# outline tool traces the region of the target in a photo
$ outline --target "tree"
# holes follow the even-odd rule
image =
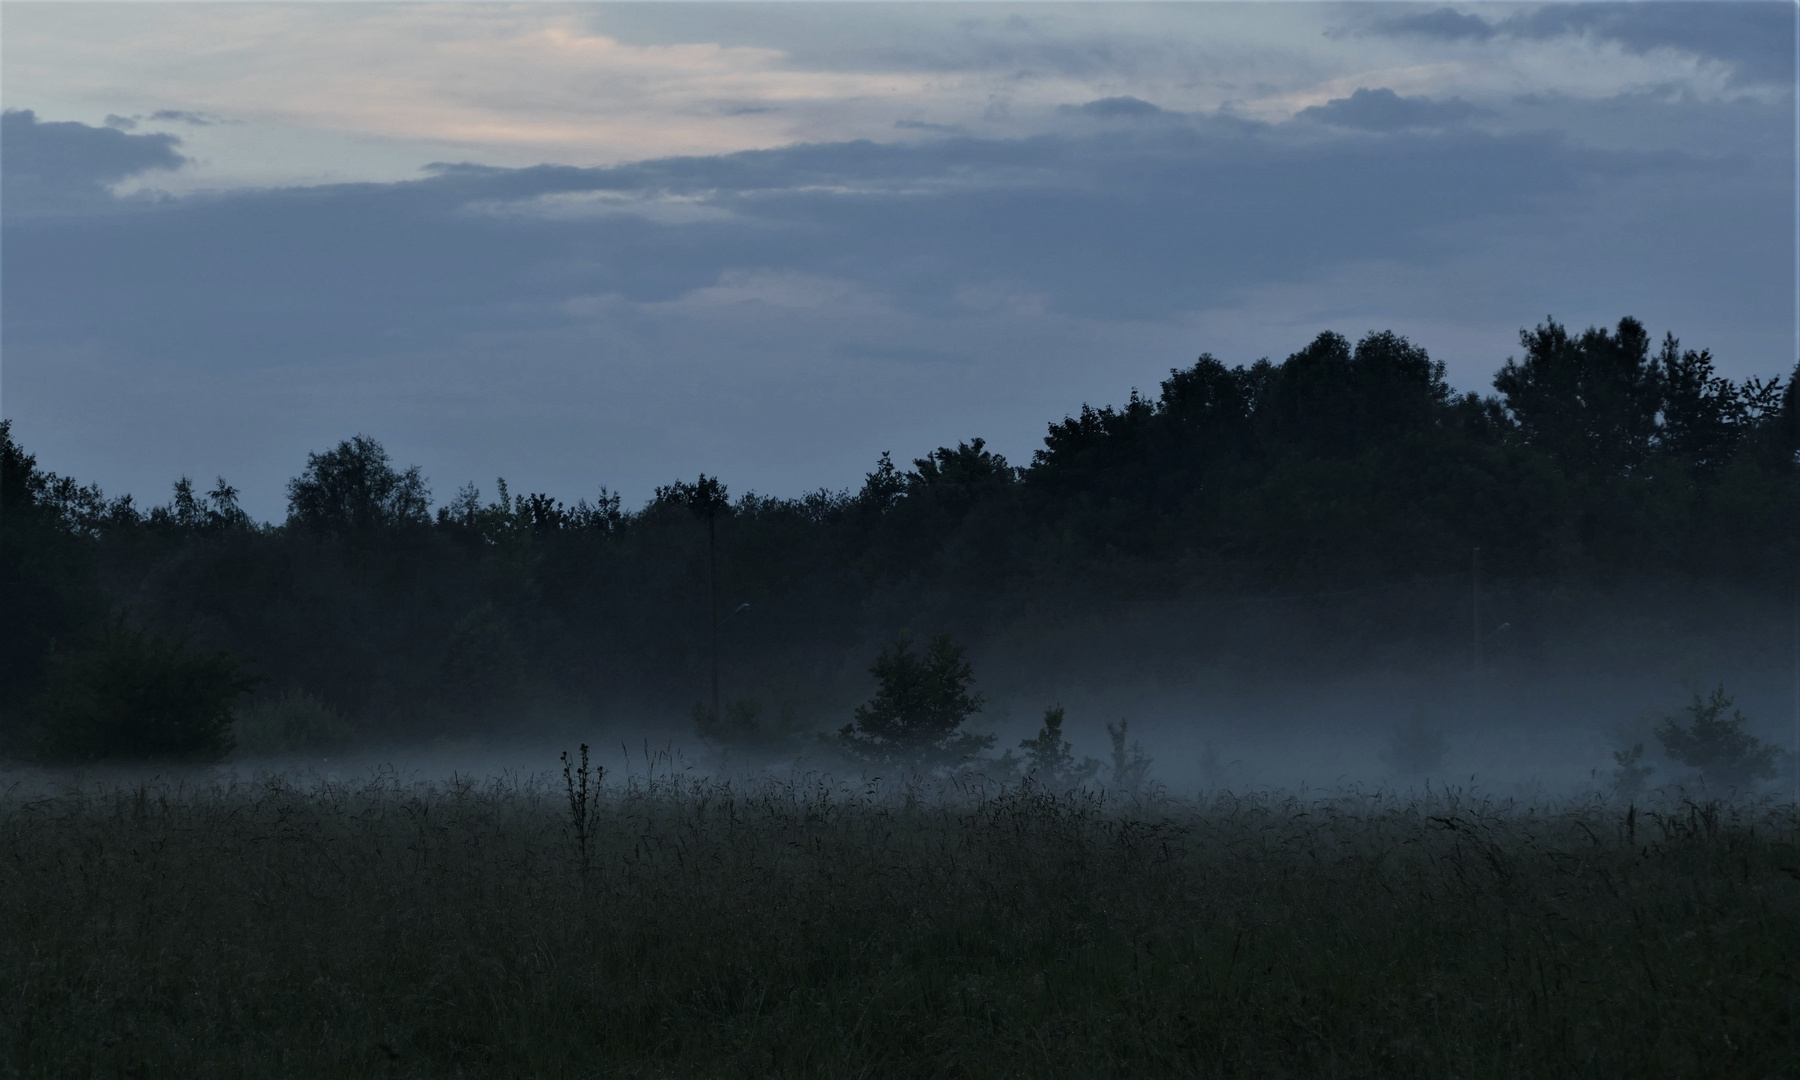
[[[121,617],[113,620],[86,648],[73,652],[51,652],[49,685],[39,704],[41,723],[34,740],[40,753],[53,760],[145,759],[216,760],[232,750],[233,704],[262,681],[226,652],[200,653],[150,632],[129,628]]]
[[[682,505],[706,522],[708,543],[707,584],[710,634],[711,706],[710,717],[714,723],[721,719],[719,632],[721,621],[719,615],[717,559],[717,517],[731,511],[726,487],[715,477],[709,477],[702,473],[692,485],[680,480],[666,487],[660,486],[655,489],[653,502]]]
[[[1019,479],[1020,471],[1010,465],[1004,456],[985,449],[985,440],[978,437],[952,448],[940,447],[913,461],[914,468],[906,477],[908,502],[920,510],[931,508],[948,515],[948,520],[960,520],[981,504],[995,502],[995,496],[1013,487]]]
[[[1662,366],[1649,353],[1650,337],[1642,323],[1632,317],[1621,318],[1615,332],[1593,327],[1574,337],[1552,318],[1532,331],[1520,331],[1520,341],[1527,354],[1522,360],[1508,359],[1493,382],[1528,443],[1559,457],[1576,468],[1618,473],[1635,465],[1653,448],[1664,391]]]
[[[856,498],[857,504],[877,516],[890,510],[906,493],[907,481],[894,464],[890,452],[884,451],[877,463],[876,468],[865,476],[865,483]]]
[[[1658,359],[1663,396],[1659,443],[1665,451],[1684,457],[1703,467],[1717,466],[1727,459],[1748,426],[1747,403],[1732,380],[1717,376],[1710,351],[1681,350],[1675,335],[1667,333]]]
[[[1734,700],[1720,683],[1705,699],[1698,693],[1683,711],[1689,719],[1683,724],[1679,713],[1665,717],[1654,733],[1671,759],[1699,770],[1706,785],[1727,788],[1746,788],[1759,779],[1772,779],[1776,774],[1777,748],[1766,745],[1747,731],[1748,718],[1735,708],[1727,717]]]
[[[8,749],[33,700],[44,689],[50,646],[55,640],[71,640],[102,617],[108,605],[94,555],[91,531],[69,513],[68,492],[92,493],[92,505],[101,503],[98,488],[84,488],[39,468],[35,457],[13,440],[10,421],[0,419],[0,752]]]
[[[698,518],[708,520],[730,512],[730,503],[727,489],[718,478],[701,473],[693,483],[678,480],[669,485],[655,487],[653,494],[652,504],[678,506],[686,508]]]
[[[840,729],[837,742],[844,749],[868,762],[922,771],[960,765],[993,745],[996,737],[960,731],[963,723],[982,708],[983,696],[971,690],[974,675],[961,647],[947,635],[934,636],[923,656],[913,651],[909,637],[902,633],[891,646],[883,647],[870,670],[880,684],[872,700],[854,710],[854,722]]]
[[[942,490],[1003,486],[1015,482],[1019,474],[1003,456],[985,449],[985,440],[977,437],[954,448],[941,447],[914,461],[915,470],[913,483],[915,487]]]
[[[238,490],[220,476],[212,492],[202,495],[196,493],[193,482],[184,475],[174,483],[172,501],[167,507],[153,507],[146,519],[150,525],[188,533],[211,532],[250,527],[249,515],[238,506]]]
[[[1443,363],[1432,361],[1424,349],[1391,332],[1369,333],[1352,349],[1347,339],[1329,331],[1269,373],[1255,406],[1260,426],[1282,447],[1299,449],[1316,456],[1352,456],[1411,431],[1428,429],[1450,396]]]
[[[378,441],[360,433],[327,452],[309,455],[303,475],[288,481],[288,522],[313,530],[343,534],[363,534],[383,528],[428,523],[430,492],[416,465],[400,472],[391,465],[389,455]]]

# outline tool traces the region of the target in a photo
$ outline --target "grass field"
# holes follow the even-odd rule
[[[1512,807],[1455,796],[1106,801],[1079,793],[851,790],[818,779],[736,785],[669,779],[611,783],[577,816],[561,781],[413,784],[385,775],[350,784],[295,780],[123,782],[0,798],[0,1073],[11,1076],[926,1077],[1800,1077],[1800,821],[1791,807]]]

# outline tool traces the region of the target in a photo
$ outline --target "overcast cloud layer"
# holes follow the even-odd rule
[[[279,517],[281,484],[312,450],[364,430],[426,469],[440,495],[495,475],[572,500],[605,483],[638,500],[655,484],[703,470],[772,494],[855,483],[883,449],[903,459],[975,434],[1024,461],[1049,422],[1085,402],[1115,401],[1206,350],[1236,363],[1296,349],[1321,330],[1399,329],[1447,360],[1458,385],[1482,390],[1524,326],[1549,313],[1578,326],[1631,314],[1714,350],[1730,375],[1785,373],[1794,360],[1793,7],[1781,4],[1501,6],[706,6],[555,8],[5,5],[3,410],[47,466],[161,502],[174,475],[228,476],[260,516]]]

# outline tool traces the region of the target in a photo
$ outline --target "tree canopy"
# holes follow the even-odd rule
[[[289,523],[311,530],[352,535],[405,525],[422,525],[429,521],[430,492],[417,465],[400,472],[391,465],[388,453],[377,440],[359,433],[326,452],[309,454],[304,471],[287,485]]]
[[[0,738],[15,741],[47,683],[51,652],[99,640],[116,612],[207,649],[228,648],[269,675],[268,693],[310,693],[337,714],[408,731],[437,731],[522,709],[655,708],[682,715],[707,677],[710,649],[709,542],[721,607],[753,606],[719,630],[727,699],[750,682],[794,711],[821,710],[835,731],[867,692],[866,657],[890,642],[876,676],[885,688],[850,725],[863,750],[882,755],[922,731],[930,754],[962,752],[951,719],[977,699],[949,652],[895,643],[901,629],[970,643],[1065,623],[1099,626],[1137,604],[1356,593],[1370,599],[1331,609],[1333,647],[1449,649],[1467,623],[1466,590],[1425,594],[1418,585],[1468,571],[1471,547],[1481,547],[1484,572],[1556,595],[1653,579],[1721,582],[1754,594],[1786,589],[1800,557],[1800,411],[1793,379],[1724,379],[1710,355],[1630,319],[1576,333],[1550,319],[1526,331],[1485,394],[1453,391],[1426,349],[1394,333],[1323,334],[1290,357],[1231,366],[1207,353],[1119,405],[1081,405],[1051,424],[1028,465],[1014,465],[977,438],[925,451],[904,467],[883,453],[857,490],[732,497],[717,476],[672,480],[636,511],[605,488],[577,500],[466,485],[434,513],[422,470],[398,467],[378,440],[359,434],[309,456],[289,487],[285,522],[251,523],[223,477],[205,494],[180,477],[167,504],[148,508],[43,470],[0,421]],[[1246,631],[1189,620],[1170,626],[1168,648],[1242,654]],[[1292,631],[1271,632],[1267,650],[1291,649]]]

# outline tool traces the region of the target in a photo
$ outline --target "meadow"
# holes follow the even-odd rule
[[[1526,807],[1455,792],[1118,798],[1013,785],[847,783],[816,775],[726,782],[663,774],[589,780],[558,775],[424,782],[381,771],[351,783],[277,775],[19,783],[0,797],[0,1075],[41,1077],[1046,1077],[1800,1077],[1800,817],[1792,806],[1691,803],[1632,808],[1598,800]]]

